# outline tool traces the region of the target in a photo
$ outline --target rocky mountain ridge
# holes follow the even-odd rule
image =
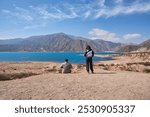
[[[121,47],[120,47],[116,50],[119,52],[150,52],[150,39],[147,40],[139,44],[135,45],[128,45]]]
[[[86,45],[91,45],[94,51],[99,51],[97,52],[104,51],[112,51],[117,48],[122,46],[124,44],[118,43],[117,43],[106,41],[99,39],[93,40],[81,37],[80,37],[69,35],[62,33],[57,33],[55,34],[46,35],[27,37],[29,38],[23,38],[4,40],[0,40],[0,51],[36,51],[62,51],[69,52],[84,51]]]

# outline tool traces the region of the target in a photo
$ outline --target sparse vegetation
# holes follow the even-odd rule
[[[149,73],[150,73],[150,69],[144,69],[144,71],[142,72]]]
[[[112,66],[114,66],[113,62],[111,65]]]
[[[10,80],[23,78],[28,77],[34,75],[39,75],[31,72],[28,73],[21,73],[7,74],[0,74],[0,81]]]
[[[99,66],[106,66],[103,64],[99,64]]]
[[[150,62],[138,62],[134,63],[125,63],[128,65],[132,65],[137,64],[135,65],[140,64],[146,66],[150,66]]]
[[[108,70],[108,68],[106,67],[104,67],[103,70]]]
[[[44,71],[51,72],[56,72],[58,70],[55,68],[51,68],[53,69],[47,69]]]
[[[150,66],[150,62],[146,62],[142,64],[145,66]]]
[[[78,64],[77,67],[77,69],[84,69],[82,68],[86,65],[82,64]]]

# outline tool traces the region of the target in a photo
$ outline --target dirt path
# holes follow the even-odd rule
[[[68,74],[46,73],[41,75],[31,76],[26,78],[4,81],[0,81],[0,99],[33,99],[64,99],[97,99],[146,99],[150,99],[150,75],[145,73],[127,72],[122,72],[104,71],[97,69],[96,69],[94,74],[87,74],[84,70],[79,73],[69,74]]]

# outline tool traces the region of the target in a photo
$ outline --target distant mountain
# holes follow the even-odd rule
[[[148,40],[136,45],[129,45],[121,47],[120,47],[116,50],[119,52],[126,52],[137,51],[141,52],[142,51],[150,51],[150,39],[148,39]]]
[[[94,40],[88,39],[81,37],[80,37],[69,35],[62,33],[55,33],[57,34],[44,35],[38,36],[34,36],[26,38],[11,39],[7,40],[0,40],[0,51],[84,51],[86,45],[91,45],[94,51],[112,51],[117,48],[122,46],[124,44],[119,43],[115,43],[107,41],[106,41],[99,39]]]

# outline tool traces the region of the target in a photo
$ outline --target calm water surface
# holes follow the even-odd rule
[[[82,55],[85,53],[79,52],[0,52],[0,62],[11,62],[28,61],[42,61],[49,62],[47,61],[58,62],[62,62],[67,58],[72,63],[85,63],[85,57]],[[108,60],[112,60],[112,58],[108,58],[94,57],[93,60],[96,61]],[[103,55],[110,54],[114,54],[114,52],[96,52],[98,53],[94,53],[97,54]]]

